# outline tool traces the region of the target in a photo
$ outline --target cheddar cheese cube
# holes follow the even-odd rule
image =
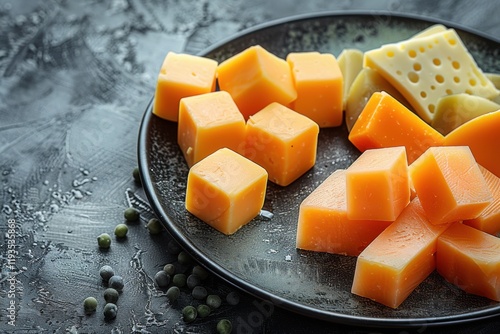
[[[490,203],[493,198],[486,182],[468,146],[443,146],[441,147],[431,147],[418,159],[409,168],[412,181],[418,197],[430,221],[436,224],[453,222],[476,218]]]
[[[261,167],[237,153],[227,148],[222,148],[194,165],[190,170],[188,175],[185,206],[188,211],[206,223],[222,233],[229,235],[234,233],[258,215],[264,204],[267,182],[267,172]]]
[[[491,193],[493,197],[493,199],[489,205],[483,210],[479,216],[474,219],[466,220],[463,223],[487,233],[491,234],[496,236],[500,231],[500,178],[495,175],[489,171],[485,168],[479,165],[481,171]]]
[[[312,120],[278,103],[272,103],[249,118],[247,122],[247,129],[244,155],[264,168],[269,173],[269,180],[281,186],[289,185],[308,170],[314,166],[316,158],[317,141],[320,127]]]
[[[153,107],[153,113],[158,116],[164,119],[175,122],[178,120],[179,104],[181,98],[210,92],[215,90],[217,62],[214,60],[202,57],[185,54],[178,54],[170,51],[165,58],[161,67],[158,77]]]
[[[397,308],[436,267],[436,253],[438,238],[450,224],[432,224],[428,219],[417,197],[411,201],[394,222],[376,237],[374,241],[368,245],[358,257],[357,260],[351,292],[355,294],[375,301],[392,308]]]
[[[375,149],[366,151],[347,168],[346,175],[347,217],[350,219],[394,221],[410,201],[410,186],[407,161],[405,147],[390,147],[392,148]]]
[[[360,220],[351,220],[347,218],[346,193],[346,171],[339,169],[334,172],[300,203],[297,231],[296,247],[305,250],[338,254],[352,256],[357,256],[392,222],[388,221]]]
[[[296,99],[297,95],[292,79],[290,68],[286,61],[276,56],[258,45],[254,45],[220,63],[217,70],[219,88],[230,93],[237,105],[240,111],[246,119],[272,102],[276,102],[286,105]]]
[[[410,164],[430,147],[443,145],[444,141],[444,136],[434,129],[392,96],[384,92],[374,92],[352,128],[348,138],[360,151],[370,149],[399,146],[405,146],[408,160]]]
[[[178,125],[178,143],[189,167],[214,152],[221,148],[226,147],[238,152],[241,152],[245,136],[245,122],[235,103],[227,92],[221,91],[188,97],[181,99],[180,105]]]
[[[332,54],[315,52],[301,52],[299,53],[290,53],[286,59],[292,71],[292,76],[297,93],[297,98],[292,102],[291,107],[294,111],[301,113],[317,123],[321,128],[328,127],[333,127],[341,125],[343,120],[343,76],[336,59]]]

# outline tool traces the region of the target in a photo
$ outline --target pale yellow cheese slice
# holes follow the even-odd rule
[[[357,49],[345,49],[338,55],[337,61],[343,76],[343,83],[344,87],[343,92],[343,108],[345,109],[347,101],[347,97],[351,86],[354,81],[359,73],[362,69],[363,65],[363,52]]]
[[[413,107],[418,115],[428,123],[433,121],[436,109],[437,100],[442,96],[461,93],[466,93],[492,99],[500,93],[477,65],[473,58],[454,29],[449,29],[444,31],[395,43],[384,45],[380,48],[365,52],[364,61],[364,66],[375,69],[387,80],[400,91]]]

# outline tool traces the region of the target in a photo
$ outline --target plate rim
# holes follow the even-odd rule
[[[137,156],[141,181],[144,192],[153,210],[169,233],[181,246],[185,250],[214,274],[230,285],[264,301],[271,302],[273,305],[304,316],[329,322],[359,327],[392,328],[416,328],[446,326],[473,322],[498,317],[500,313],[500,304],[484,309],[457,315],[421,318],[376,318],[364,316],[357,316],[318,309],[304,304],[281,297],[258,287],[236,276],[209,258],[202,256],[202,251],[174,227],[173,221],[164,211],[153,186],[151,178],[148,172],[148,154],[145,148],[149,139],[148,134],[152,118],[156,117],[152,112],[152,106],[154,99],[154,92],[140,121],[137,145]],[[370,11],[348,10],[344,11],[331,11],[317,12],[288,16],[263,23],[244,29],[207,47],[195,54],[203,56],[212,52],[232,41],[254,33],[281,25],[316,19],[336,17],[347,17],[351,16],[362,17],[381,15],[395,17],[399,20],[412,20],[432,24],[442,24],[450,28],[456,29],[459,34],[461,31],[500,45],[500,40],[477,30],[455,23],[440,19],[413,14],[374,10]]]

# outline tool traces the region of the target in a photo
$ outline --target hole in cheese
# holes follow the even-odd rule
[[[435,79],[438,83],[443,83],[445,81],[443,76],[441,75],[437,75],[436,74]]]
[[[409,72],[408,74],[408,78],[410,81],[410,82],[414,83],[418,83],[419,79],[419,75],[417,73],[413,72]]]
[[[433,60],[433,64],[437,66],[440,66],[441,64],[441,60],[438,58],[434,58]]]
[[[460,63],[457,61],[452,61],[452,67],[457,70],[460,69]]]
[[[413,65],[413,69],[416,71],[420,71],[422,68],[421,64],[417,62],[418,63],[416,63]]]
[[[408,53],[409,57],[414,58],[418,55],[417,54],[416,51],[412,49],[411,51],[410,49]]]

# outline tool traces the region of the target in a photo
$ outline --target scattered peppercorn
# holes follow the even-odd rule
[[[233,305],[233,306],[238,304],[240,300],[240,297],[238,293],[234,291],[231,292],[227,294],[229,295],[226,296],[226,300],[229,305]]]
[[[140,214],[138,210],[132,207],[128,207],[124,212],[124,217],[127,221],[132,222],[134,222],[138,220],[140,216]]]
[[[99,273],[103,281],[108,282],[110,278],[114,275],[114,271],[112,267],[108,265],[105,265],[101,267]]]
[[[200,318],[204,318],[208,316],[211,312],[211,308],[207,305],[203,304],[199,304],[201,305],[198,305],[197,310],[198,315]]]
[[[154,277],[155,282],[158,287],[165,287],[169,285],[171,280],[171,278],[169,274],[163,270],[161,270],[156,273]]]
[[[198,277],[202,280],[203,280],[207,279],[209,275],[208,271],[199,265],[195,265],[193,268],[192,273]]]
[[[176,286],[172,286],[167,290],[166,295],[170,302],[172,303],[178,299],[180,295],[180,289]]]
[[[95,312],[96,309],[98,304],[96,298],[92,297],[87,297],[84,301],[84,309],[87,314]]]
[[[193,259],[187,252],[183,251],[181,251],[178,255],[178,262],[181,264],[189,264],[193,263]]]
[[[108,233],[101,233],[97,238],[97,240],[99,248],[106,249],[110,247],[111,243],[111,239]]]
[[[218,334],[227,334],[231,333],[232,329],[232,322],[227,319],[221,319],[217,324],[216,328]]]
[[[208,295],[206,300],[206,304],[212,308],[215,309],[221,306],[221,298],[217,295]]]
[[[121,276],[117,275],[113,275],[109,280],[108,283],[109,287],[110,287],[118,291],[120,291],[123,289],[124,285],[123,279]]]
[[[171,276],[173,276],[175,273],[176,269],[174,264],[166,264],[163,269],[168,274]]]
[[[108,303],[104,306],[103,313],[105,318],[108,319],[112,319],[116,317],[117,313],[117,306],[113,303]]]
[[[107,303],[111,303],[116,304],[116,301],[117,303],[119,297],[119,293],[116,289],[112,288],[107,288],[104,292],[104,298]]]
[[[204,300],[207,297],[208,293],[205,287],[201,286],[196,286],[192,291],[192,295],[194,299],[200,300]]]
[[[180,288],[185,286],[186,284],[186,276],[185,274],[179,273],[180,274],[175,274],[172,279],[172,283],[176,286]]]
[[[196,319],[197,315],[197,309],[193,306],[189,305],[185,307],[184,307],[182,311],[184,321],[187,323],[193,322]]]
[[[164,229],[160,222],[157,218],[153,218],[148,221],[147,226],[148,229],[150,234],[152,235],[156,235],[161,233]]]
[[[141,183],[140,175],[140,171],[138,167],[135,167],[133,170],[132,174],[135,182],[140,183]]]
[[[115,236],[119,238],[123,238],[127,235],[128,231],[128,226],[125,224],[121,223],[117,225],[116,226],[114,232]]]

